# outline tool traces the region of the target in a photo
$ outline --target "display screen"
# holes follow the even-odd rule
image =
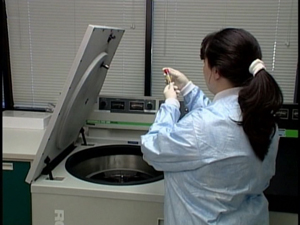
[[[124,110],[125,108],[125,102],[121,101],[111,101],[111,109],[113,109]]]
[[[130,110],[134,110],[132,111],[137,110],[144,110],[144,102],[130,102]]]

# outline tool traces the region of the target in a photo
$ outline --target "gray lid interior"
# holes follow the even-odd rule
[[[85,121],[91,112],[99,94],[105,79],[108,70],[103,65],[110,65],[119,44],[124,33],[124,29],[102,26],[89,25],[84,36],[68,76],[63,90],[52,115],[36,155],[26,179],[29,184],[39,176],[46,165],[45,160],[48,156],[52,160],[69,146],[75,142],[78,137],[80,130],[85,123]]]

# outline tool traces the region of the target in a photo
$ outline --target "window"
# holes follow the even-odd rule
[[[176,0],[170,1],[154,0],[153,32],[152,77],[152,95],[158,97],[163,97],[164,78],[162,74],[162,67],[169,66],[178,69],[184,73],[196,84],[200,86],[207,95],[211,98],[213,97],[206,87],[202,71],[202,62],[200,62],[200,47],[202,39],[209,33],[213,32],[226,27],[236,27],[245,29],[252,33],[257,39],[262,47],[263,59],[269,72],[273,75],[281,87],[284,95],[284,102],[294,102],[295,77],[298,59],[298,1],[294,0],[288,0],[284,1],[276,0],[269,1],[253,0],[247,0],[243,1],[235,0],[217,0],[213,1],[207,0]]]
[[[163,98],[164,79],[161,69],[165,66],[170,66],[182,71],[211,98],[213,97],[206,87],[202,72],[202,63],[199,56],[201,40],[209,33],[225,27],[239,27],[250,31],[258,40],[262,48],[263,58],[269,72],[275,77],[282,89],[285,102],[293,102],[295,89],[296,71],[298,59],[298,1],[294,0],[246,0],[242,1],[236,0],[131,0],[55,0],[51,1],[35,0],[10,0],[6,2],[12,84],[15,107],[44,108],[56,103],[64,84],[79,46],[88,24],[102,25],[119,27],[125,29],[125,33],[108,72],[105,82],[100,94],[121,96],[125,95],[138,96],[144,96],[145,61],[146,2],[153,1],[152,54],[152,84],[151,95],[158,98]]]
[[[46,108],[50,103],[55,105],[62,90],[75,56],[88,24],[111,26],[126,29],[111,65],[104,84],[100,94],[121,95],[144,95],[145,29],[146,4],[144,0],[55,0],[51,1],[35,0],[10,0],[6,2],[9,43],[11,62],[12,84],[15,107]]]

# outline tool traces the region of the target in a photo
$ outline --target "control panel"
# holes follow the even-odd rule
[[[127,98],[116,98],[104,97],[100,97],[99,100],[99,110],[103,110],[112,112],[125,113],[146,113],[155,114],[158,108],[157,101],[156,99],[148,98],[143,98],[145,99],[139,98],[133,98],[129,99]]]
[[[98,99],[97,104],[95,104],[94,109],[86,121],[86,126],[89,127],[89,135],[95,137],[100,135],[101,129],[97,128],[114,129],[125,129],[133,131],[147,131],[152,124],[155,119],[155,116],[160,107],[160,105],[164,103],[164,100],[157,99],[149,96],[125,98],[120,97],[108,96],[99,96]],[[180,101],[180,107],[181,115],[180,120],[187,112],[186,108],[184,105],[183,101]]]
[[[298,120],[298,105],[296,104],[283,104],[283,105],[279,111],[278,110],[277,114],[281,120],[289,120],[293,121]]]
[[[276,115],[279,117],[278,126],[281,130],[290,131],[294,130],[295,133],[298,129],[298,104],[294,103],[288,104],[284,103],[281,108],[277,113]]]
[[[164,103],[164,100],[160,100],[152,98],[153,97],[135,98],[123,98],[105,97],[101,96],[99,97],[98,106],[98,110],[102,111],[106,111],[118,113],[129,113],[150,114],[155,114],[158,110],[161,104]],[[184,102],[180,100],[180,104],[181,118],[188,112],[187,108],[184,106]]]

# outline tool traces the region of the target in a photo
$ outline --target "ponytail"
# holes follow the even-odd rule
[[[283,103],[283,96],[281,90],[279,86],[275,80],[265,69],[266,68],[261,68],[254,76],[250,81],[248,85],[243,87],[243,89],[239,92],[239,96],[238,101],[241,109],[242,115],[242,121],[237,123],[242,126],[244,131],[248,137],[251,145],[256,155],[259,159],[263,161],[268,151],[269,146],[272,138],[276,130],[276,113],[281,107]]]

